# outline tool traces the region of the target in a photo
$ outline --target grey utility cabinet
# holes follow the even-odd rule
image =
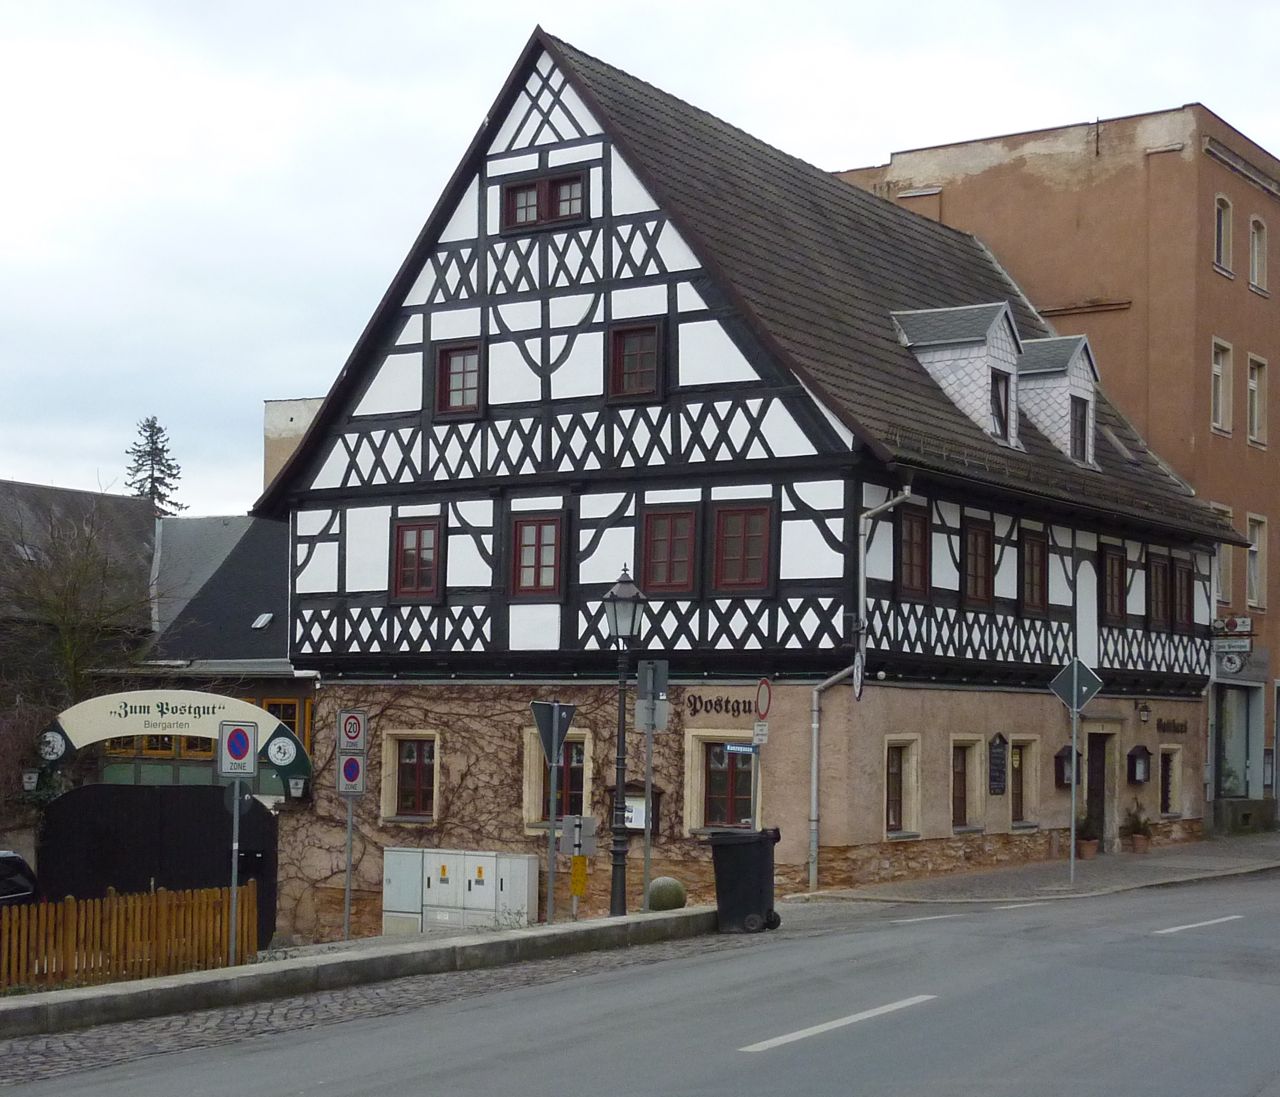
[[[383,934],[420,933],[434,925],[453,925],[465,927],[514,927],[535,923],[538,916],[539,863],[537,856],[496,852],[405,848],[384,848]]]

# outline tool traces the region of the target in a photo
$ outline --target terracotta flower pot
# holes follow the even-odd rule
[[[1077,857],[1081,860],[1086,860],[1093,859],[1097,855],[1099,848],[1099,841],[1095,839],[1077,839]]]
[[[1148,853],[1151,845],[1151,837],[1146,835],[1135,834],[1131,836],[1132,848],[1134,853]]]

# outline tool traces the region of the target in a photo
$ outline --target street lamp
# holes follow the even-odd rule
[[[625,565],[617,582],[602,599],[610,638],[618,644],[618,720],[616,750],[616,768],[612,828],[611,916],[626,915],[626,864],[628,840],[625,818],[626,755],[625,738],[626,712],[626,690],[628,671],[628,649],[639,635],[645,604],[644,596],[632,580]]]

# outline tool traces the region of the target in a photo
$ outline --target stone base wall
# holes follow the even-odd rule
[[[1152,847],[1164,846],[1202,840],[1204,836],[1203,820],[1196,818],[1165,820],[1152,823]]]

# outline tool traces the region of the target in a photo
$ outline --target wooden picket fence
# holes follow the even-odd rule
[[[229,957],[230,887],[127,895],[108,894],[107,898],[84,900],[69,898],[59,902],[0,908],[0,991],[13,987],[52,987],[136,979],[226,966]],[[239,889],[237,952],[238,963],[253,957],[257,950],[258,905],[256,883],[252,880]]]

